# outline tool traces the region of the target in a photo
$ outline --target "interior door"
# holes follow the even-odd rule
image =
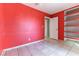
[[[49,30],[50,34],[50,38],[57,39],[58,41],[58,17],[53,17],[55,18],[51,18],[50,21],[49,25],[50,27],[49,26],[50,30],[49,28],[50,32]]]

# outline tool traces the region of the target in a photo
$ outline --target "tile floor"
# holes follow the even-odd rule
[[[70,40],[64,42],[51,39],[49,40],[44,40],[37,43],[32,44],[22,47],[10,50],[6,51],[4,54],[4,56],[79,56],[79,46],[75,45],[76,42],[72,41],[68,41]]]
[[[0,52],[0,56],[2,52],[2,51],[1,49]]]

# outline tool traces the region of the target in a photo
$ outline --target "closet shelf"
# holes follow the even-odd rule
[[[70,21],[79,20],[79,18],[74,18],[72,19],[66,19],[63,21],[67,22]]]
[[[79,38],[75,38],[67,36],[63,36],[66,38],[74,39],[79,40]]]
[[[71,31],[63,31],[69,33],[79,34],[79,32]]]
[[[74,24],[70,25],[63,25],[66,27],[74,27],[74,26],[78,27],[79,25],[79,24]]]
[[[75,15],[79,14],[79,12],[76,12],[71,14],[65,15],[64,16],[66,17]]]

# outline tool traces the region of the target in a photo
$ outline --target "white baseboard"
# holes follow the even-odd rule
[[[1,54],[1,56],[5,56],[4,55],[6,51],[7,50],[3,50]]]
[[[37,43],[41,41],[44,41],[42,40],[44,39],[40,40],[34,42],[28,43],[21,45],[10,48],[4,49],[1,55],[2,56],[6,53],[4,52],[14,49],[19,48],[25,46],[32,44]]]

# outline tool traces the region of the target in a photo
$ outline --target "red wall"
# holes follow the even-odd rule
[[[2,9],[3,7],[1,3],[0,6],[0,51],[2,48],[2,40],[4,36],[4,30],[3,23],[4,25],[3,20],[3,16]]]
[[[58,39],[60,40],[64,40],[64,11],[60,11],[62,12],[59,12],[50,16],[51,18],[56,17],[58,17]]]
[[[12,47],[28,43],[29,42],[37,41],[38,40],[42,40],[44,37],[44,16],[54,17],[58,17],[59,21],[58,19],[58,26],[59,24],[58,31],[58,36],[59,40],[64,40],[64,11],[62,11],[52,15],[47,14],[37,10],[21,4],[8,3],[6,4],[0,4],[0,50],[3,49]],[[30,38],[31,40],[28,39]]]
[[[10,48],[16,46],[28,43],[29,42],[37,41],[38,40],[42,40],[44,37],[44,16],[48,16],[48,14],[40,12],[41,11],[36,10],[24,5],[20,4],[16,4],[12,3],[14,4],[10,3],[12,4],[8,3],[10,4],[6,3],[8,4],[0,4],[0,33],[1,31],[0,36],[0,43],[1,41],[0,45],[0,49]],[[3,37],[2,35],[3,32]]]

